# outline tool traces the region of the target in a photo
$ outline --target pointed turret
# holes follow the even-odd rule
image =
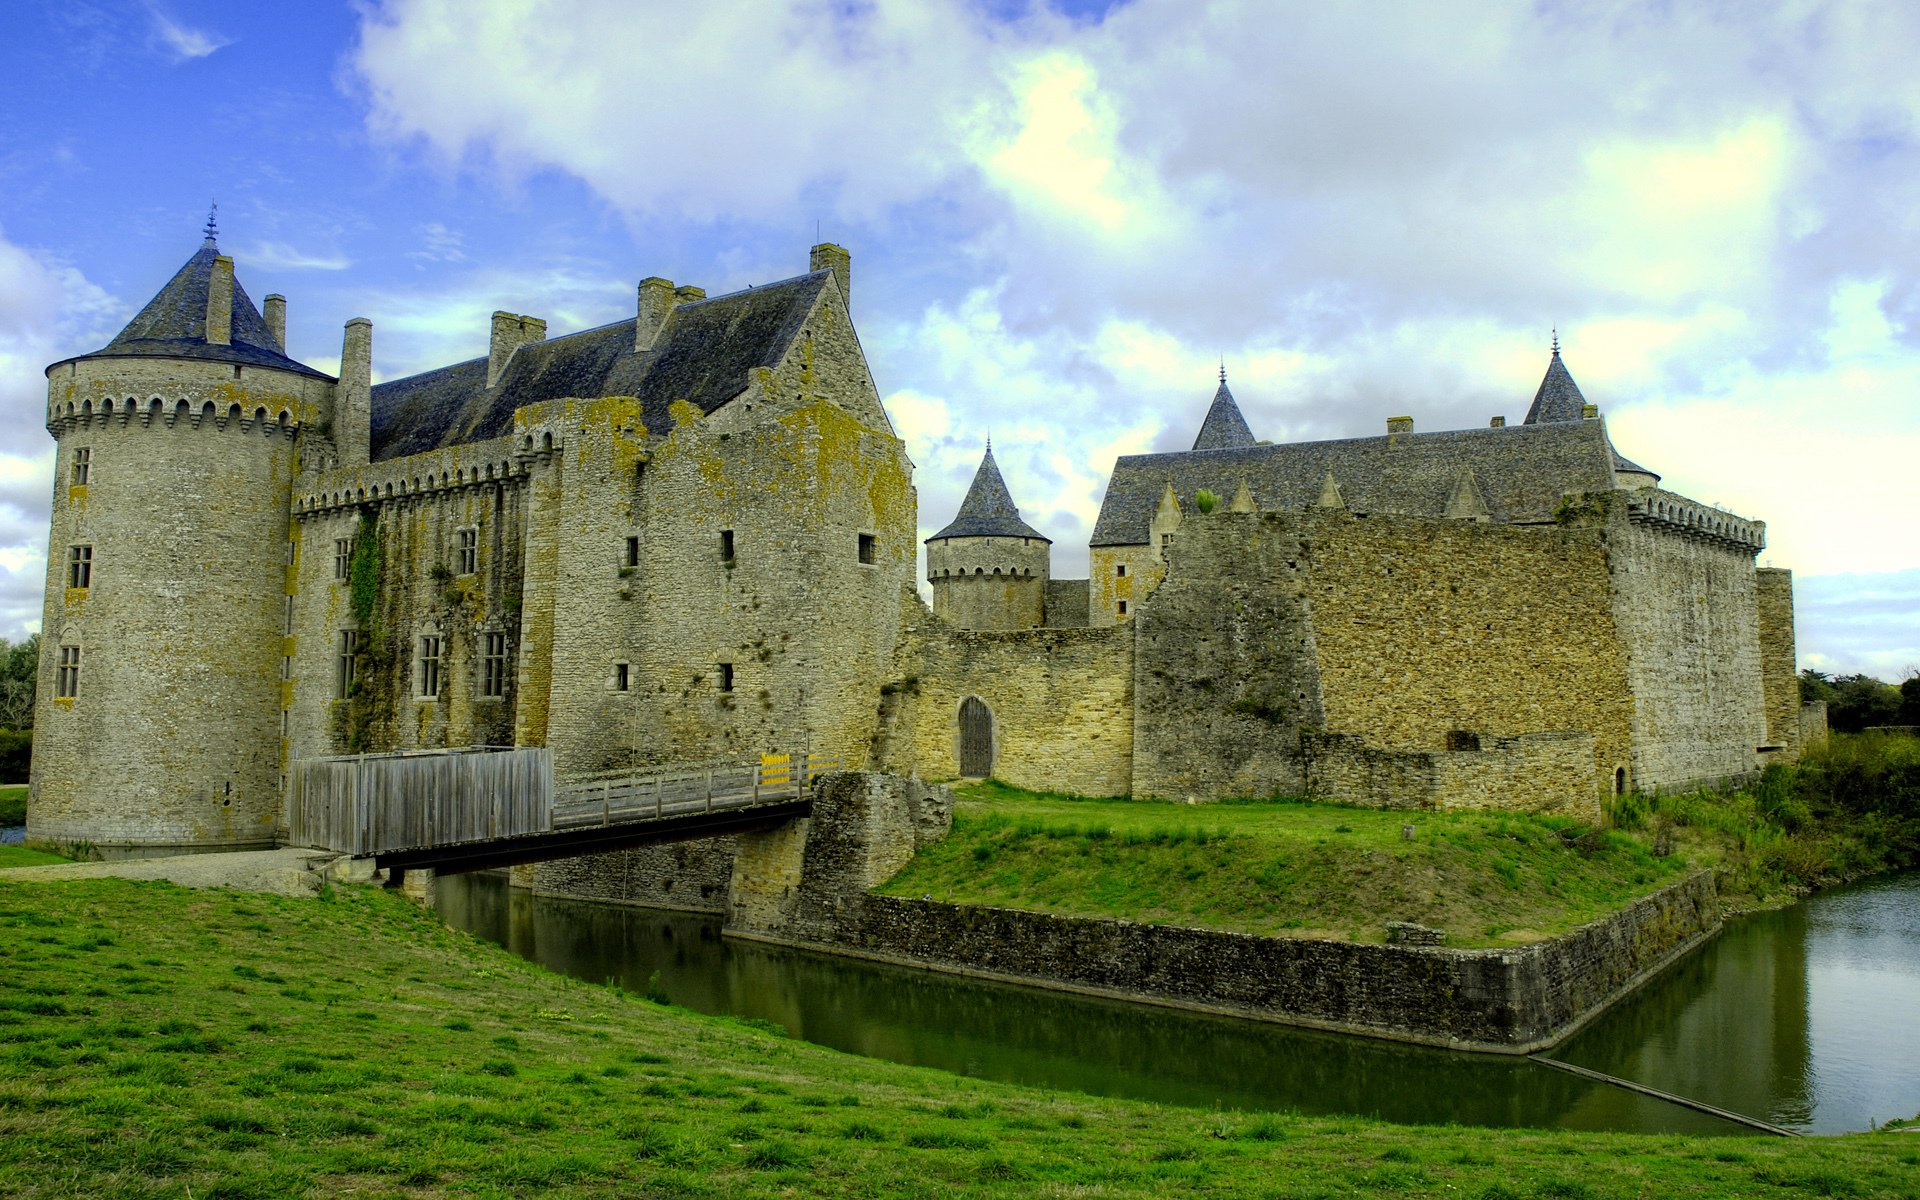
[[[954,521],[927,539],[928,577],[934,593],[934,613],[965,629],[1029,629],[1044,624],[1051,541],[1023,521],[1000,473],[989,444]]]
[[[1525,425],[1582,420],[1597,414],[1597,408],[1589,404],[1562,361],[1556,332],[1551,345],[1551,358],[1545,375],[1524,421]],[[1625,487],[1651,486],[1659,480],[1659,475],[1627,459],[1613,450],[1613,465],[1620,484]]]
[[[1588,403],[1562,361],[1556,333],[1552,345],[1550,362],[1523,423],[1528,425],[1550,422],[1582,420]]]
[[[1219,385],[1192,448],[1196,451],[1229,448],[1250,447],[1258,444],[1227,385],[1225,369],[1221,367]]]
[[[204,360],[273,368],[321,378],[328,376],[288,357],[282,343],[233,274],[233,260],[220,253],[211,227],[202,245],[114,339],[103,348],[70,361],[106,358],[149,357]]]
[[[1044,543],[1051,541],[1024,522],[1000,473],[989,442],[974,478],[954,520],[939,532],[926,539],[929,544],[937,540],[967,537],[1014,537],[1036,539]]]

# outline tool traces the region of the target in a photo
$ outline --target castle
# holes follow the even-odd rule
[[[1765,527],[1658,488],[1658,476],[1620,456],[1555,351],[1524,423],[1428,433],[1395,416],[1382,436],[1277,446],[1255,440],[1223,377],[1190,451],[1120,458],[1092,536],[1090,580],[1052,579],[1048,538],[1024,522],[988,450],[958,515],[926,542],[931,608],[916,590],[917,501],[907,449],[889,421],[849,317],[851,261],[838,245],[813,246],[808,274],[718,297],[656,277],[639,282],[633,318],[551,339],[539,318],[495,312],[484,356],[374,386],[369,321],[347,321],[337,379],[286,356],[284,297],[254,305],[210,231],[202,246],[108,346],[49,366],[47,426],[58,444],[28,836],[121,854],[256,847],[284,840],[290,763],[333,754],[478,745],[547,745],[560,773],[755,755],[805,744],[844,762],[937,779],[991,774],[1036,789],[1188,799],[1292,793],[1395,806],[1520,805],[1593,813],[1604,794],[1744,776],[1800,746],[1789,572],[1755,568]]]

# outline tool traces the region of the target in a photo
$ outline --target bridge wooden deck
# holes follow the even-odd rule
[[[290,841],[373,859],[382,869],[430,869],[451,874],[772,827],[811,813],[812,787],[820,775],[838,768],[838,759],[805,755],[762,755],[757,763],[712,762],[603,773],[555,781],[546,749],[475,748],[463,751],[419,752],[306,760],[296,764],[289,823]]]

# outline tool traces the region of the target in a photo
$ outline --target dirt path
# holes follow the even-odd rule
[[[198,854],[169,857],[22,867],[0,870],[0,882],[43,882],[110,877],[144,880],[165,880],[191,888],[224,888],[304,897],[317,894],[322,885],[324,869],[339,856],[328,851],[290,848],[266,851]]]

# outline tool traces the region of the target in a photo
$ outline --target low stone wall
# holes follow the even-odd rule
[[[1594,738],[1581,733],[1542,733],[1505,737],[1475,737],[1476,748],[1444,751],[1394,750],[1371,746],[1353,735],[1302,734],[1303,758],[1310,795],[1336,801],[1381,808],[1495,808],[1568,813],[1590,819],[1599,817],[1599,802],[1593,780]]]
[[[811,819],[760,839],[751,852],[743,837],[740,869],[751,859],[760,884],[748,890],[737,867],[729,933],[956,972],[1463,1049],[1512,1053],[1534,1052],[1565,1037],[1607,1004],[1717,932],[1720,919],[1711,873],[1703,872],[1638,902],[1618,914],[1542,944],[1507,949],[1467,950],[1279,938],[870,895],[877,869],[932,836],[945,815],[930,809],[924,791],[910,807],[905,782],[887,776],[849,774],[822,788]],[[862,847],[860,839],[877,835],[887,844]]]

